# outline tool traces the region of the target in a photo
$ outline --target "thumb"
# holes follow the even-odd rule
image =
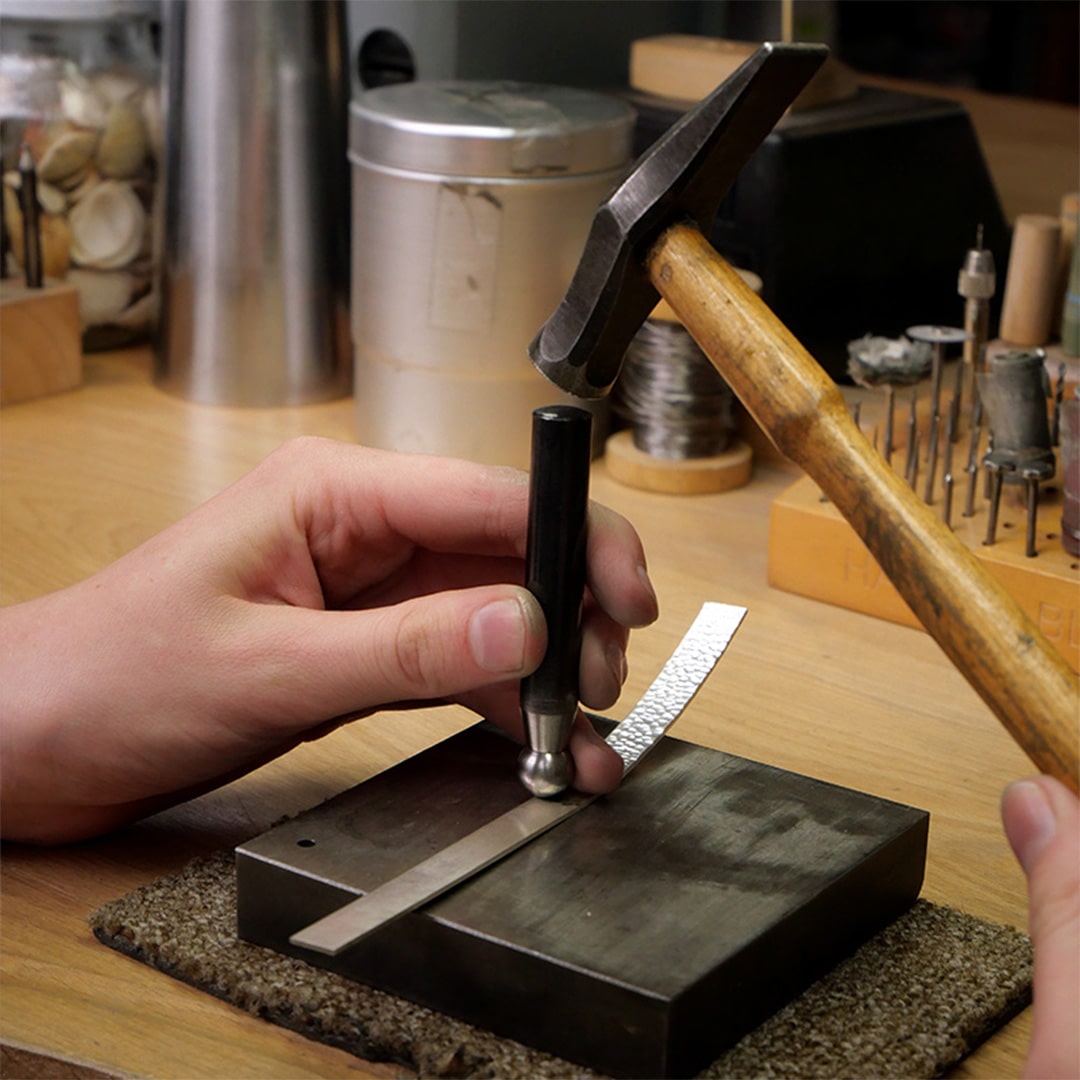
[[[518,586],[499,584],[437,593],[366,611],[322,611],[284,607],[275,610],[276,628],[265,626],[275,641],[292,643],[288,648],[268,649],[279,677],[275,679],[276,711],[290,713],[295,721],[373,709],[398,701],[448,698],[496,682],[520,678],[537,668],[546,647],[546,628],[542,610],[530,591]]]
[[[1030,931],[1035,950],[1033,1030],[1025,1076],[1043,1078],[1080,1076],[1080,1042],[1076,1021],[1080,1003],[1080,802],[1064,785],[1046,775],[1009,785],[1002,798],[1002,821],[1011,846],[1028,879]]]

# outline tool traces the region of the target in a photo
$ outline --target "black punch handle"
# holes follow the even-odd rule
[[[591,413],[571,405],[554,405],[533,411],[529,511],[526,557],[526,586],[541,604],[548,630],[548,648],[538,670],[521,682],[522,709],[573,717],[577,707],[581,634],[581,618],[586,569],[586,521],[591,450]]]

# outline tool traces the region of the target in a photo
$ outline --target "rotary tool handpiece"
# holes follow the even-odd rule
[[[520,697],[527,743],[519,759],[519,775],[525,787],[535,796],[552,797],[572,785],[573,771],[567,748],[577,710],[582,607],[586,572],[586,524],[591,446],[591,413],[573,406],[555,405],[533,411],[529,512],[526,558],[526,586],[542,605],[548,636],[547,651],[538,669],[522,681]]]

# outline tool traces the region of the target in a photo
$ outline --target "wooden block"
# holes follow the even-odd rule
[[[41,289],[30,289],[15,280],[2,280],[0,284],[0,405],[8,405],[73,389],[82,382],[82,351],[77,289],[65,283],[50,281]]]
[[[697,102],[709,94],[757,50],[759,44],[712,37],[682,34],[667,34],[635,40],[631,45],[630,84],[635,90],[678,101]],[[831,56],[791,106],[794,111],[853,97],[859,91],[855,73]]]
[[[821,503],[819,487],[804,477],[774,501],[770,519],[768,558],[769,583],[777,588],[921,629],[921,625],[851,527],[831,503]],[[1037,520],[1037,557],[1025,556],[1026,509],[1007,491],[1000,508],[996,544],[984,547],[988,511],[979,474],[974,517],[962,517],[967,480],[962,472],[953,497],[952,524],[956,534],[1006,588],[1073,668],[1080,672],[1080,562],[1065,552],[1060,543],[1061,496],[1056,483],[1043,488]],[[942,506],[942,487],[937,483],[936,507]]]
[[[929,818],[926,812],[665,737],[621,788],[417,912],[404,916],[335,958],[290,947],[289,934],[466,835],[528,797],[516,777],[517,744],[483,726],[472,728],[237,848],[237,925],[240,936],[614,1076],[690,1076],[903,912],[919,894]]]

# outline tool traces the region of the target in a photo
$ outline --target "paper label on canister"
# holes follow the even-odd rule
[[[430,325],[441,329],[479,331],[491,326],[494,314],[495,287],[502,203],[491,190],[473,184],[442,182],[437,197],[435,255],[432,271],[429,316]]]

